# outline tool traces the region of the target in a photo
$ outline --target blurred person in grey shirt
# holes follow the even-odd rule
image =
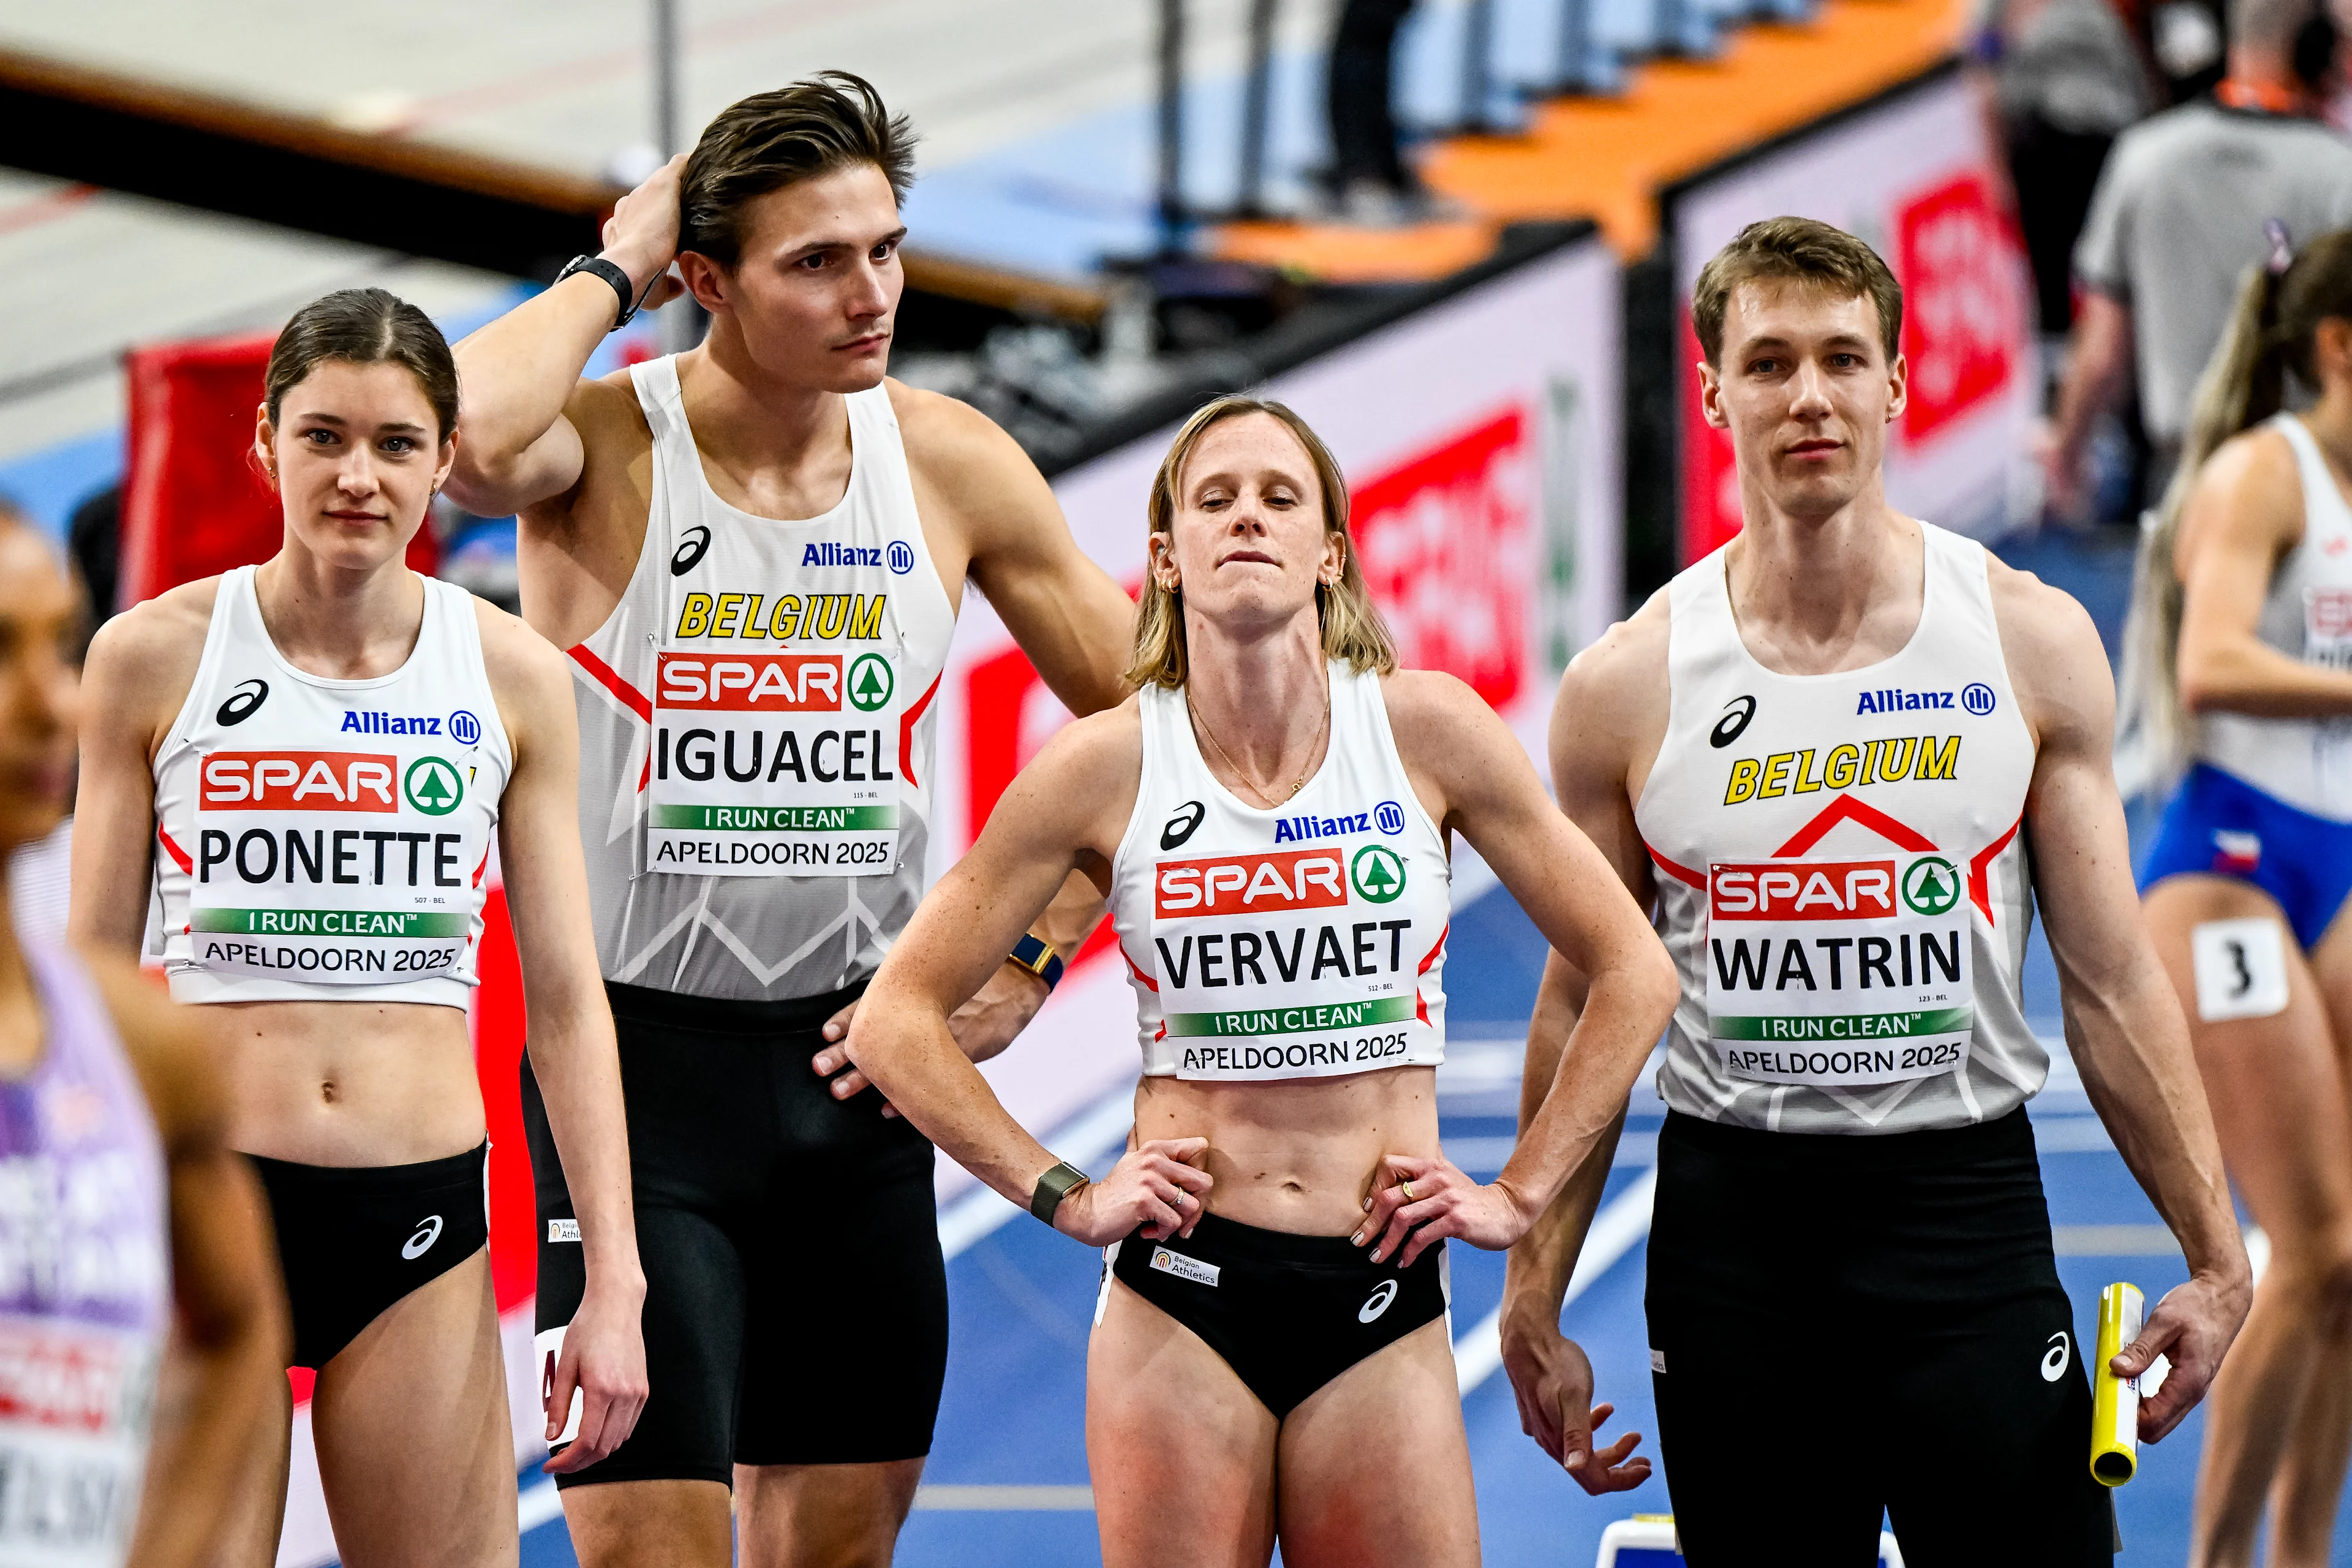
[[[2159,494],[2177,456],[2193,388],[2223,329],[2242,271],[2268,256],[2264,222],[2275,219],[2296,239],[2352,223],[2352,142],[2316,121],[2334,74],[2336,37],[2331,18],[2311,0],[2232,0],[2227,75],[2212,96],[2153,116],[2122,133],[2105,164],[2073,260],[2082,289],[2059,396],[2043,451],[2051,513],[2077,521],[2087,511],[2085,457],[2095,425],[2119,397],[2126,370],[2136,365],[2141,420],[2153,449],[2144,494]]]

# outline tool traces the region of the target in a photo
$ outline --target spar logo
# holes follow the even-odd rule
[[[1710,868],[1711,915],[1718,921],[1843,921],[1895,916],[1895,861],[1887,858],[1834,862],[1719,863]]]
[[[446,760],[434,756],[424,756],[412,763],[403,779],[403,791],[410,805],[421,814],[435,816],[446,816],[457,809],[463,797],[463,784],[458,770]]]
[[[398,759],[389,754],[316,751],[217,752],[205,756],[200,769],[199,811],[255,810],[395,813],[399,807],[393,790]]]
[[[1959,900],[1962,889],[1961,876],[1952,862],[1931,855],[1914,861],[1904,874],[1902,885],[1903,900],[1916,913],[1936,917],[1949,911]]]
[[[1384,844],[1370,844],[1357,852],[1350,865],[1350,877],[1357,893],[1370,902],[1380,904],[1391,902],[1402,894],[1405,885],[1406,868],[1402,858],[1393,849]]]
[[[840,710],[843,658],[841,655],[750,654],[719,657],[664,653],[658,658],[658,701],[663,708],[743,711],[836,711]]]
[[[1349,901],[1339,851],[1331,848],[1218,857],[1160,863],[1155,879],[1155,916],[1160,918],[1288,911],[1345,906]]]
[[[860,655],[850,664],[848,671],[848,698],[852,706],[861,711],[871,712],[887,706],[894,690],[896,681],[887,658],[877,653]]]

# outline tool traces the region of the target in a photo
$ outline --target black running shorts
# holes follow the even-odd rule
[[[1444,1242],[1429,1246],[1408,1268],[1370,1261],[1369,1246],[1357,1247],[1347,1237],[1307,1236],[1267,1230],[1203,1214],[1191,1237],[1151,1241],[1139,1229],[1111,1248],[1106,1271],[1195,1333],[1227,1363],[1248,1389],[1279,1419],[1352,1365],[1447,1313],[1448,1290]]]
[[[643,1319],[650,1395],[633,1435],[611,1456],[560,1485],[685,1478],[731,1483],[733,1465],[862,1463],[917,1458],[928,1454],[945,1370],[949,1314],[933,1195],[933,1147],[904,1119],[884,1119],[876,1089],[839,1102],[811,1067],[824,1021],[856,996],[856,990],[787,1003],[723,1002],[608,983],[618,1037],[646,1300]],[[521,1095],[539,1202],[537,1327],[542,1331],[570,1322],[585,1288],[582,1248],[542,1100],[526,1058]]]
[[[485,1176],[488,1142],[476,1149],[443,1159],[389,1167],[321,1167],[248,1155],[267,1194],[292,1320],[293,1343],[289,1365],[320,1369],[389,1307],[486,1247],[488,1237]]]
[[[1874,1563],[1883,1509],[1912,1568],[2107,1564],[2117,1545],[2110,1496],[2087,1470],[2092,1401],[2071,1304],[2057,1278],[2033,1136],[2023,1109],[1990,1124],[1881,1136],[1770,1133],[1670,1113],[1661,1136],[1654,1216],[1649,1245],[1647,1311],[1662,1457],[1683,1552],[1695,1568],[1798,1558],[1835,1568]]]

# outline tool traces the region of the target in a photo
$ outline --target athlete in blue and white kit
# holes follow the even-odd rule
[[[117,616],[92,643],[69,929],[93,944],[135,952],[153,901],[170,988],[229,1072],[233,1142],[261,1173],[291,1310],[292,1363],[317,1369],[311,1426],[340,1556],[353,1568],[499,1568],[518,1554],[513,1432],[487,1251],[485,1116],[467,1016],[496,840],[529,1007],[529,1046],[573,1182],[589,1286],[551,1362],[549,1437],[560,1436],[581,1393],[579,1434],[553,1468],[592,1465],[625,1438],[646,1392],[616,1048],[595,975],[576,819],[577,734],[562,658],[515,618],[404,565],[405,552],[454,457],[458,387],[448,347],[423,312],[378,289],[332,293],[297,312],[272,347],[253,450],[282,501],[283,543],[268,562],[174,588]],[[255,1456],[278,1488],[242,1524],[236,1560],[265,1561],[277,1540],[289,1449],[283,1423]]]
[[[201,1037],[125,961],[79,955],[20,938],[0,886],[0,1562],[53,1568],[185,1568],[212,1561],[225,1521],[259,1479],[246,1461],[274,1412],[282,1324],[253,1176],[227,1148],[226,1105]],[[79,683],[69,657],[83,615],[46,542],[0,507],[0,858],[48,835],[70,798]]]
[[[1299,1568],[1457,1568],[1478,1562],[1476,1514],[1446,1318],[1445,1237],[1495,1249],[1516,1240],[1608,1128],[1672,1005],[1671,965],[1593,847],[1547,800],[1518,742],[1476,696],[1450,676],[1399,669],[1353,555],[1344,479],[1321,441],[1281,405],[1231,396],[1196,412],[1164,458],[1150,499],[1150,575],[1137,626],[1134,699],[1071,726],[1013,784],[972,851],[929,895],[876,978],[850,1033],[851,1058],[916,1125],[989,1185],[1071,1237],[1110,1247],[1087,1358],[1087,1453],[1105,1562],[1112,1568],[1266,1562],[1275,1548]],[[952,1040],[949,1016],[1074,868],[1105,887],[1136,993],[1142,1067],[1132,1148],[1098,1185],[1055,1158],[1012,1120]],[[1475,1184],[1439,1152],[1433,1078],[1443,1054],[1451,834],[1474,843],[1546,936],[1592,976],[1575,1054],[1496,1183]]]
[[[2142,727],[2162,762],[2188,762],[2141,877],[2149,924],[2182,1001],[2231,1177],[2271,1247],[2244,1330],[2214,1386],[2205,1440],[2191,1563],[2251,1563],[2266,1499],[2272,1512],[2268,1562],[2298,1565],[2327,1563],[2352,1436],[2352,925],[2338,918],[2352,886],[2352,231],[2334,231],[2253,272],[2201,385],[2182,472],[2147,542],[2134,623]],[[2281,410],[2284,369],[2320,396],[2301,414]]]

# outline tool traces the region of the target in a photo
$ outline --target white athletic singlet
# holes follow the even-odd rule
[[[1656,870],[1661,932],[1680,970],[1682,991],[1657,1087],[1671,1109],[1716,1121],[1792,1132],[1889,1132],[1984,1121],[2003,1115],[2040,1089],[2049,1061],[2021,1016],[2018,975],[2032,911],[2020,826],[2036,754],[2007,677],[1981,545],[1926,523],[1923,614],[1906,647],[1864,669],[1809,677],[1772,673],[1750,656],[1733,620],[1722,550],[1681,573],[1670,585],[1668,729],[1634,813]]]
[[[1295,798],[1274,809],[1244,805],[1213,778],[1201,755],[1182,692],[1148,684],[1139,693],[1144,747],[1138,802],[1114,860],[1110,909],[1135,993],[1144,1075],[1213,1080],[1265,1080],[1324,1077],[1444,1060],[1444,949],[1450,916],[1450,868],[1444,837],[1415,795],[1395,747],[1379,676],[1330,664],[1330,735],[1322,766]]]
[[[2295,415],[2283,412],[2269,422],[2294,450],[2304,499],[2305,524],[2302,540],[2279,562],[2255,629],[2262,641],[2288,658],[2338,671],[2352,670],[2352,513],[2315,440]],[[2277,718],[2214,710],[2197,719],[2194,754],[2298,810],[2337,821],[2352,821],[2352,720],[2342,718]]]
[[[170,992],[181,1003],[310,1000],[427,1003],[463,1008],[474,980],[487,866],[512,754],[485,670],[472,596],[452,584],[428,578],[416,646],[398,670],[369,679],[333,679],[296,669],[275,648],[260,615],[250,565],[222,575],[200,664],[189,694],[155,761],[156,872]]]
[[[853,468],[844,500],[819,518],[767,520],[730,506],[711,490],[683,407],[674,359],[636,364],[631,374],[653,437],[653,493],[641,557],[612,617],[572,652],[582,735],[581,816],[602,973],[610,980],[700,996],[774,1001],[824,994],[872,973],[923,892],[937,691],[955,618],[922,533],[898,424],[886,385],[847,396]]]

